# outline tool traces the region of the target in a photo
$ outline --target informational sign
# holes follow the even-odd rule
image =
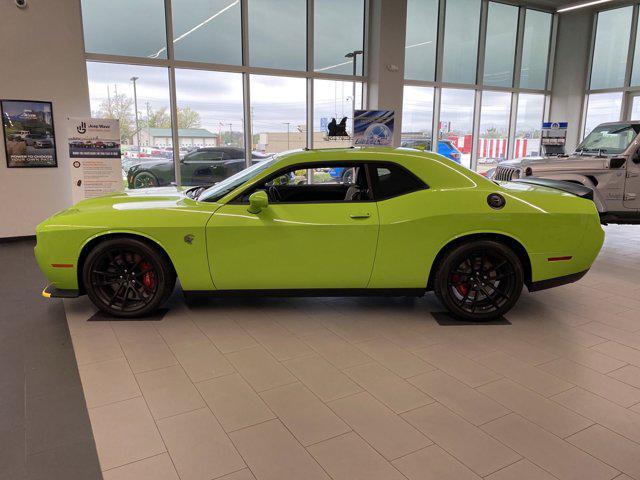
[[[354,115],[354,125],[353,146],[391,146],[393,141],[394,121],[394,110],[355,110]]]
[[[74,203],[85,199],[123,190],[123,181],[120,150],[120,136],[118,120],[110,119],[82,118],[69,118],[68,123],[68,145],[71,168],[72,190]]]
[[[13,168],[57,167],[55,135],[51,102],[15,100],[0,100],[0,113],[2,120],[7,167]]]
[[[541,141],[542,145],[564,145],[566,141],[566,137],[568,125],[568,122],[544,122],[542,125],[542,137]]]
[[[562,155],[565,153],[566,135],[567,134],[568,122],[543,122],[541,136],[541,145],[545,155],[552,156]]]

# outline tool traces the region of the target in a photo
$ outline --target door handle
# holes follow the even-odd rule
[[[371,214],[369,213],[352,213],[351,215],[350,213],[350,218],[355,219],[361,219],[370,218]]]

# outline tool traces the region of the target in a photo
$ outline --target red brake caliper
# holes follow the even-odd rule
[[[155,274],[153,270],[151,270],[151,266],[146,262],[141,262],[140,265],[141,270],[149,270],[143,276],[142,280],[143,284],[148,288],[146,289],[152,290],[155,286]]]
[[[468,287],[464,284],[460,282],[460,276],[458,275],[453,275],[452,277],[452,281],[454,284],[456,289],[461,295],[466,296],[468,292]]]

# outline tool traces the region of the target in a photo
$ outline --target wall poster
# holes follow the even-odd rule
[[[354,127],[353,146],[391,146],[393,142],[394,120],[394,110],[355,110],[354,115]]]
[[[72,194],[74,203],[85,199],[123,190],[124,186],[121,163],[119,121],[114,119],[80,118],[69,118],[68,123],[68,145],[71,168]]]
[[[55,134],[51,102],[22,100],[0,100],[0,113],[2,117],[2,121],[7,167],[15,168],[57,167]]]

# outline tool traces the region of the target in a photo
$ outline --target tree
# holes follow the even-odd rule
[[[147,116],[143,118],[141,124],[142,128],[171,128],[171,119],[166,107],[162,107],[155,111],[149,107],[147,103]]]
[[[201,128],[201,121],[200,114],[189,107],[184,107],[182,108],[178,108],[177,117],[178,115],[178,124],[179,128]]]
[[[119,120],[120,128],[120,135],[122,143],[132,143],[132,139],[135,133],[134,117],[133,112],[133,100],[124,94],[115,94],[110,96],[101,103],[95,115],[100,118],[115,119]]]
[[[147,103],[146,108],[146,116],[141,119],[141,129],[148,128],[163,128],[167,129],[171,128],[171,116],[166,107],[161,107],[154,111]],[[200,114],[188,107],[178,108],[178,128],[200,128]]]

